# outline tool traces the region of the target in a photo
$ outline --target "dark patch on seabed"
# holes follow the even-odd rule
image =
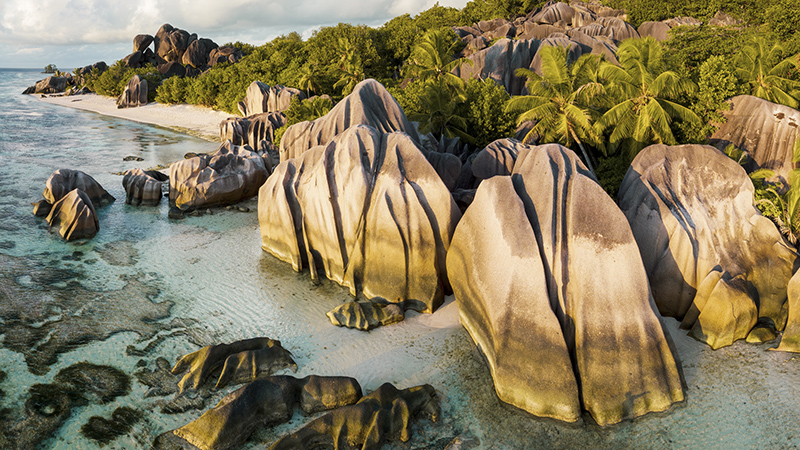
[[[167,300],[157,301],[161,293],[156,281],[146,281],[145,274],[119,275],[125,283],[123,289],[97,292],[86,288],[78,281],[85,277],[80,270],[64,267],[61,260],[48,261],[43,257],[14,257],[0,253],[0,329],[3,334],[3,347],[24,355],[29,371],[36,375],[45,375],[61,353],[68,352],[94,341],[104,340],[116,333],[127,331],[136,332],[142,340],[150,339],[160,331],[178,326],[175,322],[163,323],[169,316],[173,303]]]

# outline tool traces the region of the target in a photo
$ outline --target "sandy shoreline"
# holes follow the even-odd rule
[[[89,111],[108,116],[159,126],[191,135],[213,142],[219,142],[219,122],[233,115],[228,113],[194,105],[181,104],[177,105],[165,105],[157,103],[150,103],[142,107],[118,109],[114,98],[101,96],[96,94],[86,94],[73,96],[49,96],[45,97],[37,96],[43,102]]]

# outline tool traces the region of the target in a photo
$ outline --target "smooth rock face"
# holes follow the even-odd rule
[[[783,330],[787,320],[787,288],[797,256],[770,220],[762,216],[753,205],[753,186],[744,169],[717,149],[709,146],[693,145],[671,146],[653,145],[644,149],[634,160],[620,187],[619,204],[628,220],[639,247],[655,300],[661,314],[682,320],[682,328],[691,329],[692,335],[715,348],[729,345],[735,340],[745,338],[759,318],[770,319],[778,330]]]
[[[598,424],[607,425],[655,411],[663,411],[683,398],[680,374],[657,314],[635,240],[623,215],[572,151],[555,144],[521,149],[511,176],[496,176],[481,183],[474,200],[456,229],[447,258],[448,274],[460,309],[461,321],[488,361],[499,398],[535,415],[573,422],[580,418],[582,404]]]
[[[175,28],[168,24],[164,24],[158,31],[155,36],[153,41],[156,55],[167,62],[181,62],[184,53],[190,44],[197,38],[196,35],[190,35],[187,31]]]
[[[649,36],[653,38],[658,41],[664,41],[669,38],[669,34],[670,26],[663,22],[658,22],[649,21],[641,23],[637,31],[641,37]]]
[[[137,107],[146,105],[148,102],[148,84],[147,80],[139,75],[134,75],[127,84],[123,92],[117,100],[117,107],[120,108]]]
[[[748,171],[763,168],[771,169],[787,181],[789,173],[795,166],[792,160],[794,143],[800,136],[800,111],[749,95],[743,95],[730,98],[731,110],[723,112],[726,121],[710,138],[711,144],[723,150],[730,143],[745,151],[755,162],[755,166],[747,167]]]
[[[122,183],[126,193],[126,203],[132,205],[157,206],[162,198],[162,182],[168,181],[168,176],[158,171],[146,171],[138,168],[127,171],[124,176]]]
[[[245,109],[244,115],[249,116],[265,113],[276,112],[281,112],[289,108],[293,98],[297,97],[301,100],[305,99],[305,94],[300,90],[279,85],[271,87],[259,81],[253,81],[247,89],[244,101]]]
[[[348,129],[327,145],[314,147],[297,158],[282,162],[259,191],[259,217],[262,239],[262,248],[300,271],[307,266],[315,279],[319,269],[330,279],[349,288],[353,295],[361,292],[368,298],[379,297],[394,303],[406,301],[406,306],[419,311],[432,312],[441,304],[445,292],[449,290],[444,263],[452,232],[461,215],[447,188],[412,139],[403,133],[386,133],[360,124]]]
[[[326,145],[336,136],[355,125],[367,125],[382,133],[401,131],[408,135],[415,143],[420,143],[421,139],[416,129],[406,116],[398,103],[378,81],[367,79],[356,85],[352,93],[339,102],[328,114],[313,121],[295,124],[288,128],[282,137],[280,146],[281,162],[297,157],[310,148],[320,145]]]
[[[189,65],[195,68],[202,68],[208,65],[209,61],[209,56],[212,50],[219,46],[211,40],[204,38],[200,38],[189,44],[180,61],[184,65]]]
[[[153,44],[154,37],[150,35],[146,34],[140,34],[135,36],[133,40],[133,52],[144,52],[149,47],[152,42]]]
[[[491,143],[485,148],[477,153],[471,165],[472,174],[477,178],[483,180],[491,178],[498,175],[503,176],[511,175],[520,150],[529,147],[516,139],[508,138],[497,140]]]
[[[198,156],[173,163],[170,167],[170,205],[175,206],[184,211],[190,211],[201,207],[220,206],[236,203],[256,195],[259,188],[269,176],[269,171],[262,156],[255,152],[248,146],[236,146],[227,140],[212,154]]]
[[[92,238],[99,230],[99,225],[94,206],[92,202],[86,193],[76,188],[65,195],[54,203],[49,213],[45,219],[51,227],[59,226],[59,233],[65,240],[69,241]]]
[[[43,193],[43,197],[48,203],[53,204],[75,189],[79,189],[85,193],[96,208],[115,202],[115,198],[108,193],[96,180],[89,175],[79,170],[65,169],[60,169],[51,174],[46,183]]]
[[[59,93],[64,92],[67,86],[68,82],[67,78],[63,77],[49,76],[41,81],[36,82],[33,93],[38,94],[46,94]]]

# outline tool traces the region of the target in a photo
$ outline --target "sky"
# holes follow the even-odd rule
[[[138,0],[134,1],[104,0],[0,0],[0,68],[40,68],[53,63],[60,69],[68,71],[100,61],[110,64],[132,53],[133,37],[139,34],[155,35],[159,28],[165,23],[212,40],[219,45],[237,40],[259,46],[282,34],[297,31],[307,38],[314,29],[343,22],[379,26],[395,16],[407,13],[414,15],[432,6],[437,0],[174,0]],[[438,0],[441,6],[465,7],[467,0]]]

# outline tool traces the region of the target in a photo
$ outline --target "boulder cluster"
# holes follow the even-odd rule
[[[84,172],[68,169],[59,169],[48,178],[43,194],[44,199],[36,203],[34,209],[34,215],[44,217],[51,227],[59,227],[59,233],[65,240],[69,241],[92,238],[99,230],[99,223],[95,209],[109,204],[116,200],[96,180]]]
[[[136,36],[133,40],[133,52],[122,59],[127,67],[136,68],[151,64],[158,68],[159,72],[166,77],[175,76],[193,76],[210,67],[221,62],[228,62],[235,63],[243,56],[240,50],[227,46],[220,47],[210,39],[198,38],[197,34],[173,27],[169,24],[163,24],[155,35],[141,34]]]
[[[574,1],[569,3],[550,1],[541,8],[536,8],[528,14],[512,20],[496,19],[478,22],[470,26],[455,27],[454,30],[466,45],[460,54],[471,62],[458,67],[454,72],[465,80],[491,78],[513,95],[526,94],[525,79],[514,74],[517,69],[525,68],[541,74],[541,59],[538,55],[539,49],[545,46],[558,46],[568,49],[568,60],[574,61],[584,54],[590,53],[604,56],[607,60],[616,63],[617,46],[624,39],[651,36],[658,40],[667,40],[669,29],[682,25],[701,25],[701,21],[688,17],[678,17],[659,22],[645,22],[636,28],[626,21],[628,15],[623,11],[610,8],[599,3]],[[731,25],[737,22],[731,17],[721,12],[708,22],[712,25]]]

